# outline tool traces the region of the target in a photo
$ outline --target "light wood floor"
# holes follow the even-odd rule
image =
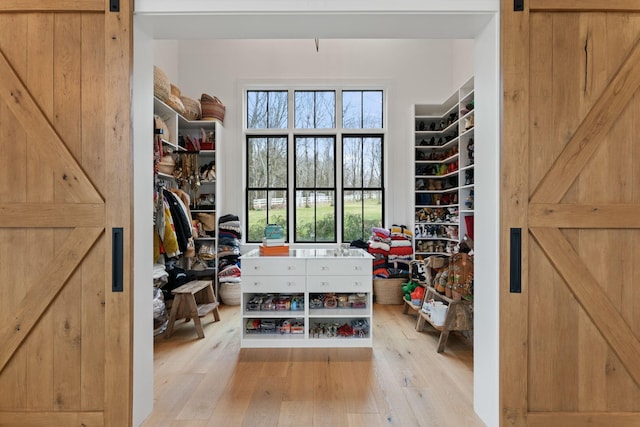
[[[155,337],[154,410],[142,426],[146,427],[167,426],[193,427],[216,426],[299,426],[408,426],[480,426],[484,425],[472,410],[472,347],[461,337],[452,334],[444,353],[436,354],[437,334],[427,326],[424,332],[415,332],[415,315],[403,315],[401,305],[374,305],[373,338],[373,349],[239,349],[240,326],[239,306],[221,306],[221,322],[211,323],[211,315],[204,319],[205,340],[198,340],[192,323],[177,322],[172,338]]]

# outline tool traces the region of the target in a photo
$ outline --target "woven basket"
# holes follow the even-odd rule
[[[202,112],[201,111],[202,120],[218,120],[223,123],[226,109],[222,103],[217,97],[213,97],[207,94],[202,94],[200,99]]]
[[[390,279],[373,279],[373,290],[376,303],[380,304],[399,305],[403,304],[402,284],[409,279],[397,278],[392,278]]]
[[[185,111],[185,108],[181,100],[178,96],[172,94],[171,93],[166,101],[166,102],[170,107],[180,115],[184,115]]]
[[[180,98],[183,104],[185,111],[183,115],[188,120],[199,120],[201,116],[201,107],[199,101],[185,96],[181,96]]]
[[[170,92],[170,81],[167,75],[160,67],[154,66],[154,96],[155,96],[164,102],[169,98]]]
[[[178,86],[172,83],[170,83],[170,94],[175,96],[179,98],[181,97],[181,91]]]
[[[241,286],[240,283],[232,283],[224,282],[220,283],[219,292],[219,296],[223,304],[228,305],[240,305],[240,297],[241,295],[240,290]]]

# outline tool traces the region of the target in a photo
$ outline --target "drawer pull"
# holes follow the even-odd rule
[[[329,267],[325,266],[322,266],[321,269],[322,271],[326,271],[329,270]]]
[[[256,265],[255,267],[254,265],[254,270],[257,270],[255,271],[260,270],[260,267]]]
[[[321,286],[328,286],[329,284],[329,282],[323,282],[325,281],[321,282]]]
[[[290,281],[288,283],[287,281],[287,285],[290,286],[288,287],[295,286],[295,282]]]
[[[255,282],[252,284],[256,287],[260,285],[260,282]]]
[[[353,268],[357,271],[361,271],[362,269],[362,267],[360,266],[356,266]]]

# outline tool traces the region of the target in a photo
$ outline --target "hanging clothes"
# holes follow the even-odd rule
[[[168,204],[175,231],[177,241],[180,252],[184,253],[188,247],[189,240],[192,236],[191,229],[191,221],[187,218],[186,209],[179,198],[174,194],[172,192],[165,189],[163,193]]]

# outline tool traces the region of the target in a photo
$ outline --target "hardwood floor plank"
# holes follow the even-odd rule
[[[283,401],[280,406],[279,417],[277,425],[280,427],[290,427],[309,426],[313,425],[313,401]]]
[[[473,352],[471,344],[453,333],[443,354],[436,353],[438,338],[436,331],[415,332],[416,317],[402,314],[402,305],[374,305],[374,348],[239,349],[240,317],[238,308],[222,305],[220,321],[205,327],[205,340],[196,339],[192,324],[177,324],[171,339],[155,337],[155,408],[143,427],[200,426],[215,427],[244,426],[394,426],[403,427],[422,426],[483,426],[473,411],[472,398],[473,368]]]

